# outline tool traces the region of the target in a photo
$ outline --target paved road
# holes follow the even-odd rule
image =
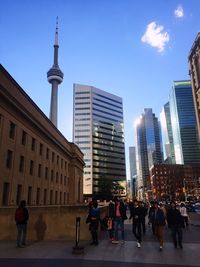
[[[147,227],[147,233],[143,241],[141,249],[138,249],[131,230],[131,223],[127,220],[125,225],[126,233],[126,240],[125,244],[120,243],[116,245],[110,243],[107,238],[107,233],[101,232],[100,239],[101,237],[100,243],[98,247],[90,246],[89,243],[82,243],[85,247],[85,253],[82,255],[76,255],[72,254],[72,249],[73,243],[64,241],[54,241],[34,242],[24,249],[19,249],[15,247],[15,242],[10,242],[0,241],[0,267],[62,267],[66,266],[73,267],[84,267],[89,266],[102,267],[123,267],[127,266],[138,267],[173,267],[188,266],[192,267],[196,266],[200,266],[200,215],[192,214],[191,217],[191,225],[188,231],[184,231],[184,246],[183,250],[178,249],[174,249],[169,232],[166,227],[165,234],[165,243],[163,252],[158,252],[158,245],[151,233],[151,229]]]

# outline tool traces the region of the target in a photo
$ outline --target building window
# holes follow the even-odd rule
[[[66,181],[67,179],[65,175],[64,180],[64,185],[66,185]]]
[[[47,203],[47,189],[44,189],[44,202],[43,200],[45,206]]]
[[[24,170],[24,156],[20,156],[19,170],[19,172],[23,172]]]
[[[63,175],[61,173],[60,178],[60,184],[62,184],[63,180]]]
[[[16,203],[18,206],[21,200],[22,190],[22,186],[23,185],[19,184],[18,183],[17,188],[16,201]]]
[[[22,135],[21,144],[25,146],[26,145],[27,133],[24,131],[22,131]]]
[[[28,194],[27,201],[27,205],[31,205],[32,195],[32,188],[30,185],[28,188]]]
[[[52,152],[52,164],[54,162],[54,158],[55,156],[54,152]]]
[[[6,166],[7,168],[11,169],[12,165],[13,152],[10,150],[8,150],[7,153]]]
[[[30,175],[33,175],[34,165],[34,164],[33,160],[30,160],[30,167],[29,171]]]
[[[56,172],[56,183],[58,183],[58,172]]]
[[[43,149],[43,144],[40,143],[40,148],[39,153],[42,157]]]
[[[3,189],[2,202],[2,206],[7,206],[8,205],[9,193],[10,184],[6,182],[6,183],[3,184]]]
[[[47,148],[46,151],[46,159],[49,159],[49,148]]]
[[[61,159],[61,168],[63,168],[63,159]]]
[[[59,156],[57,154],[57,166],[59,163]]]
[[[66,192],[64,192],[64,204],[66,204]]]
[[[53,183],[54,176],[54,172],[55,171],[51,170],[51,180]]]
[[[60,205],[62,205],[62,192],[60,192]]]
[[[45,179],[48,179],[48,167],[45,167]]]
[[[53,190],[50,190],[50,203],[52,206],[53,202]]]
[[[31,148],[33,152],[34,150],[35,152],[35,148],[36,142],[35,138],[32,138]]]
[[[65,171],[67,168],[67,162],[65,160]]]
[[[12,140],[13,138],[14,140],[15,134],[16,125],[12,122],[10,122],[10,127],[9,136]]]
[[[38,177],[41,177],[41,164],[39,164],[38,167]]]
[[[55,194],[55,204],[58,204],[58,191],[56,191]]]
[[[40,188],[37,188],[36,199],[36,204],[39,205],[40,203]]]

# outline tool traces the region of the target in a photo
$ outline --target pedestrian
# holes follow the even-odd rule
[[[112,242],[114,239],[114,226],[115,210],[115,202],[112,200],[110,200],[108,208],[108,218],[107,227],[109,235],[109,238]]]
[[[161,251],[163,250],[164,236],[164,227],[166,223],[166,219],[164,215],[163,210],[159,207],[159,203],[158,202],[154,202],[154,208],[152,216],[152,223],[154,226],[155,231],[155,235],[157,238],[159,242],[159,250]]]
[[[99,210],[97,201],[93,201],[92,206],[90,208],[88,217],[89,217],[88,223],[89,222],[90,222],[89,227],[89,229],[91,233],[92,240],[91,245],[98,245],[98,230],[100,218],[100,210]]]
[[[167,218],[168,226],[171,230],[172,237],[175,249],[176,247],[177,249],[177,243],[181,249],[183,248],[182,243],[182,219],[180,211],[176,208],[176,204],[173,200],[171,203],[171,206],[167,213]]]
[[[124,237],[125,239],[124,228],[124,220],[128,219],[127,218],[126,213],[126,208],[122,200],[119,200],[117,197],[115,200],[115,206],[114,223],[114,240],[111,242],[115,244],[119,243],[118,236],[118,231],[120,226],[121,234],[121,242],[123,243],[125,242]]]
[[[180,209],[181,217],[182,215],[182,220],[183,228],[186,228],[188,231],[188,227],[189,225],[188,221],[189,215],[188,217],[187,209],[184,203],[181,203]]]
[[[15,212],[15,220],[17,228],[17,247],[22,248],[20,247],[25,247],[27,244],[27,225],[29,218],[29,213],[27,208],[26,207],[26,201],[24,200],[22,200],[19,205]]]
[[[130,212],[131,215],[129,219],[132,219],[132,227],[133,233],[136,239],[137,243],[137,247],[140,248],[141,246],[142,236],[141,232],[143,216],[143,212],[142,208],[141,203],[139,205],[137,200],[135,200],[134,203],[135,204],[131,207]]]
[[[150,205],[148,216],[148,225],[150,226],[151,224],[152,230],[153,235],[155,235],[155,229],[154,220],[155,222],[154,217],[154,211],[155,207],[154,206],[154,202],[152,201],[151,200]]]
[[[138,204],[141,210],[141,222],[143,234],[144,236],[146,233],[146,217],[148,210],[148,209],[145,204],[146,203],[144,203],[141,201],[139,201]]]

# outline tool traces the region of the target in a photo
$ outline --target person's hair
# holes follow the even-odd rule
[[[154,201],[154,205],[159,205],[158,201]]]
[[[21,200],[19,206],[20,207],[22,208],[26,206],[26,201],[25,200]]]
[[[172,204],[176,205],[176,202],[175,201],[171,201],[170,205],[171,204],[172,206]]]
[[[93,207],[96,208],[98,207],[98,205],[97,201],[94,201],[93,203]]]
[[[181,203],[181,207],[184,207],[186,205],[183,203]]]

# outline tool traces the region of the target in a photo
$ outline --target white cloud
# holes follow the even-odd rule
[[[182,6],[180,5],[175,9],[174,14],[176,18],[180,18],[184,16],[184,11]]]
[[[161,25],[157,25],[156,22],[153,21],[147,25],[146,31],[142,37],[141,40],[143,42],[149,44],[149,45],[158,49],[158,52],[163,52],[165,48],[166,43],[170,42],[169,41],[169,35],[167,32],[163,31],[164,29],[165,28]]]

